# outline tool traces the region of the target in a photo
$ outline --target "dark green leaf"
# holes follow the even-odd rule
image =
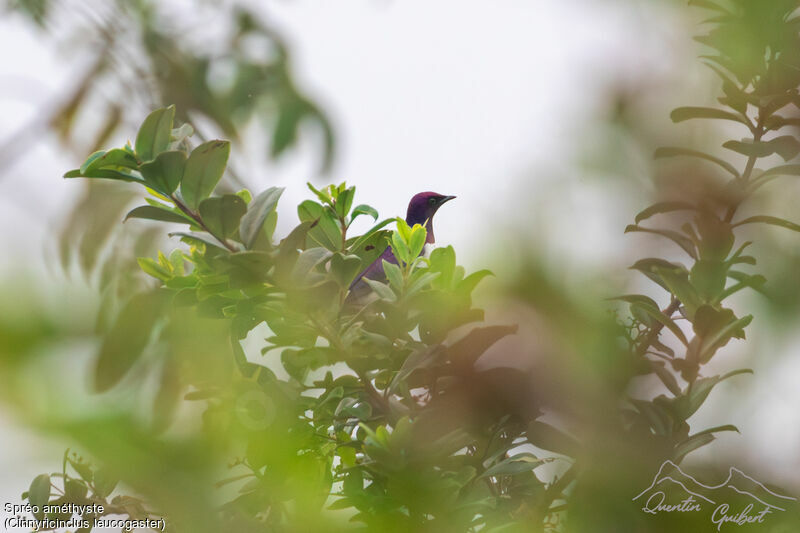
[[[354,220],[358,216],[363,214],[370,215],[376,221],[379,215],[377,210],[370,206],[365,204],[360,204],[354,208],[351,216],[351,220]]]
[[[699,297],[696,291],[689,281],[688,274],[684,269],[654,267],[655,272],[661,279],[669,291],[682,303],[691,320],[696,310],[703,303]]]
[[[489,477],[493,477],[518,474],[524,472],[529,472],[542,464],[550,461],[550,459],[539,459],[529,453],[520,453],[506,459],[494,465],[483,472],[479,478]]]
[[[223,244],[211,236],[203,233],[187,232],[173,232],[168,234],[170,237],[175,236],[192,241],[215,247],[223,250],[227,250]]]
[[[184,173],[187,159],[185,153],[180,151],[166,151],[160,153],[153,161],[142,164],[140,171],[146,183],[152,188],[166,196],[170,196],[178,188]]]
[[[632,232],[644,232],[656,234],[668,238],[677,244],[689,255],[693,258],[697,257],[695,246],[691,239],[678,232],[666,230],[646,228],[635,225],[628,225],[625,229],[625,233]]]
[[[161,152],[167,150],[169,146],[175,111],[175,106],[171,106],[155,110],[146,117],[139,130],[135,142],[135,151],[138,158],[142,161],[149,161],[155,158]]]
[[[113,149],[106,152],[97,152],[91,156],[81,167],[81,172],[85,175],[90,173],[95,170],[105,167],[122,167],[135,170],[139,168],[139,164],[133,154],[123,149]]]
[[[688,202],[674,201],[672,202],[661,202],[654,204],[637,214],[635,218],[636,224],[657,214],[681,210],[693,210],[697,208]]]
[[[221,197],[214,197],[208,198],[202,201],[199,206],[199,212],[203,221],[210,231],[216,236],[222,238],[226,238],[234,234],[239,227],[240,220],[248,209],[243,199],[234,194],[227,194]]]
[[[126,214],[124,222],[131,218],[147,219],[167,222],[187,224],[196,224],[193,220],[181,213],[175,212],[166,207],[161,208],[151,205],[137,207]]]
[[[230,152],[230,145],[229,141],[213,140],[202,144],[193,150],[186,163],[183,177],[180,186],[181,193],[187,205],[193,209],[197,209],[201,201],[211,195],[224,172]]]
[[[673,457],[675,461],[679,462],[689,453],[712,442],[715,438],[709,434],[704,434],[702,435],[690,437],[676,446],[673,452]]]
[[[343,255],[340,253],[335,253],[331,259],[330,268],[331,273],[338,283],[343,287],[348,287],[361,268],[361,260],[358,256],[352,255]]]

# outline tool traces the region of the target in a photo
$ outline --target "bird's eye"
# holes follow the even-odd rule
[[[437,201],[436,197],[431,197],[428,199],[428,203],[431,205],[435,205]]]

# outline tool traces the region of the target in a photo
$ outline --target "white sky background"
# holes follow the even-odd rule
[[[299,85],[333,118],[338,144],[338,161],[328,180],[358,185],[357,201],[374,205],[383,216],[403,215],[410,195],[428,189],[459,196],[436,216],[436,236],[439,244],[453,244],[468,269],[494,265],[484,245],[511,226],[521,227],[543,219],[530,211],[532,194],[556,180],[564,180],[558,223],[529,230],[531,234],[545,233],[554,253],[582,269],[589,266],[617,269],[630,263],[632,238],[621,233],[645,199],[620,197],[612,207],[602,201],[611,197],[603,183],[586,179],[575,162],[577,141],[587,142],[586,129],[599,112],[598,99],[613,81],[645,77],[676,86],[687,95],[697,83],[693,45],[669,7],[652,1],[549,0],[459,1],[353,1],[345,2],[289,1],[269,4],[269,12],[289,41]],[[60,155],[53,138],[43,138],[0,179],[0,225],[14,231],[2,231],[0,273],[32,268],[43,272],[50,231],[80,189],[59,176],[80,162]],[[787,376],[800,376],[798,358],[783,357],[784,363],[759,373],[756,360],[740,364],[757,368],[746,389],[718,387],[705,405],[711,426],[721,423],[711,412],[743,394],[754,401],[729,421],[739,426],[744,435],[726,434],[710,448],[747,449],[746,457],[762,464],[763,481],[798,484],[800,438],[797,387]],[[0,36],[0,143],[19,130],[48,98],[60,92],[82,59],[60,54],[16,19],[1,19]],[[0,461],[0,501],[15,501],[33,477],[59,463],[60,451],[48,456],[29,444],[35,439],[6,416],[0,416],[2,435]],[[287,186],[280,211],[283,229],[295,221],[294,205],[309,195],[303,183],[314,177],[313,147],[306,142],[250,183]],[[232,160],[263,169],[263,144],[245,153],[232,152]],[[179,10],[183,2],[169,1],[165,8]],[[796,351],[796,345],[788,344],[780,349]],[[645,165],[638,179],[647,180]],[[676,99],[671,106],[691,103]]]

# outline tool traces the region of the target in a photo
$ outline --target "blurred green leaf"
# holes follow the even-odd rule
[[[119,382],[132,367],[141,356],[150,339],[152,331],[160,315],[160,311],[165,303],[164,295],[158,291],[141,293],[134,296],[122,309],[111,329],[103,340],[97,358],[94,375],[94,387],[96,391],[101,392],[108,390]]]
[[[751,130],[755,127],[744,117],[737,114],[722,110],[704,107],[680,107],[673,110],[670,116],[673,122],[680,122],[691,119],[718,119],[731,120],[748,126]]]
[[[729,163],[723,160],[700,151],[685,148],[675,147],[661,147],[656,150],[655,154],[655,158],[664,158],[680,156],[688,156],[703,159],[714,163],[733,175],[734,177],[739,178],[740,176],[737,170]]]
[[[28,499],[31,506],[36,506],[41,510],[43,506],[48,504],[51,492],[51,485],[50,476],[46,474],[40,474],[33,479],[28,492]]]
[[[795,231],[800,232],[800,225],[791,222],[777,217],[762,215],[758,216],[752,216],[744,219],[734,224],[734,227],[746,224],[757,223],[764,223],[781,227]]]

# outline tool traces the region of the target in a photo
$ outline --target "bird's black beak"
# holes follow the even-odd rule
[[[441,198],[440,205],[445,203],[451,200],[456,198],[456,196],[452,196],[452,195],[450,196],[444,196]]]

